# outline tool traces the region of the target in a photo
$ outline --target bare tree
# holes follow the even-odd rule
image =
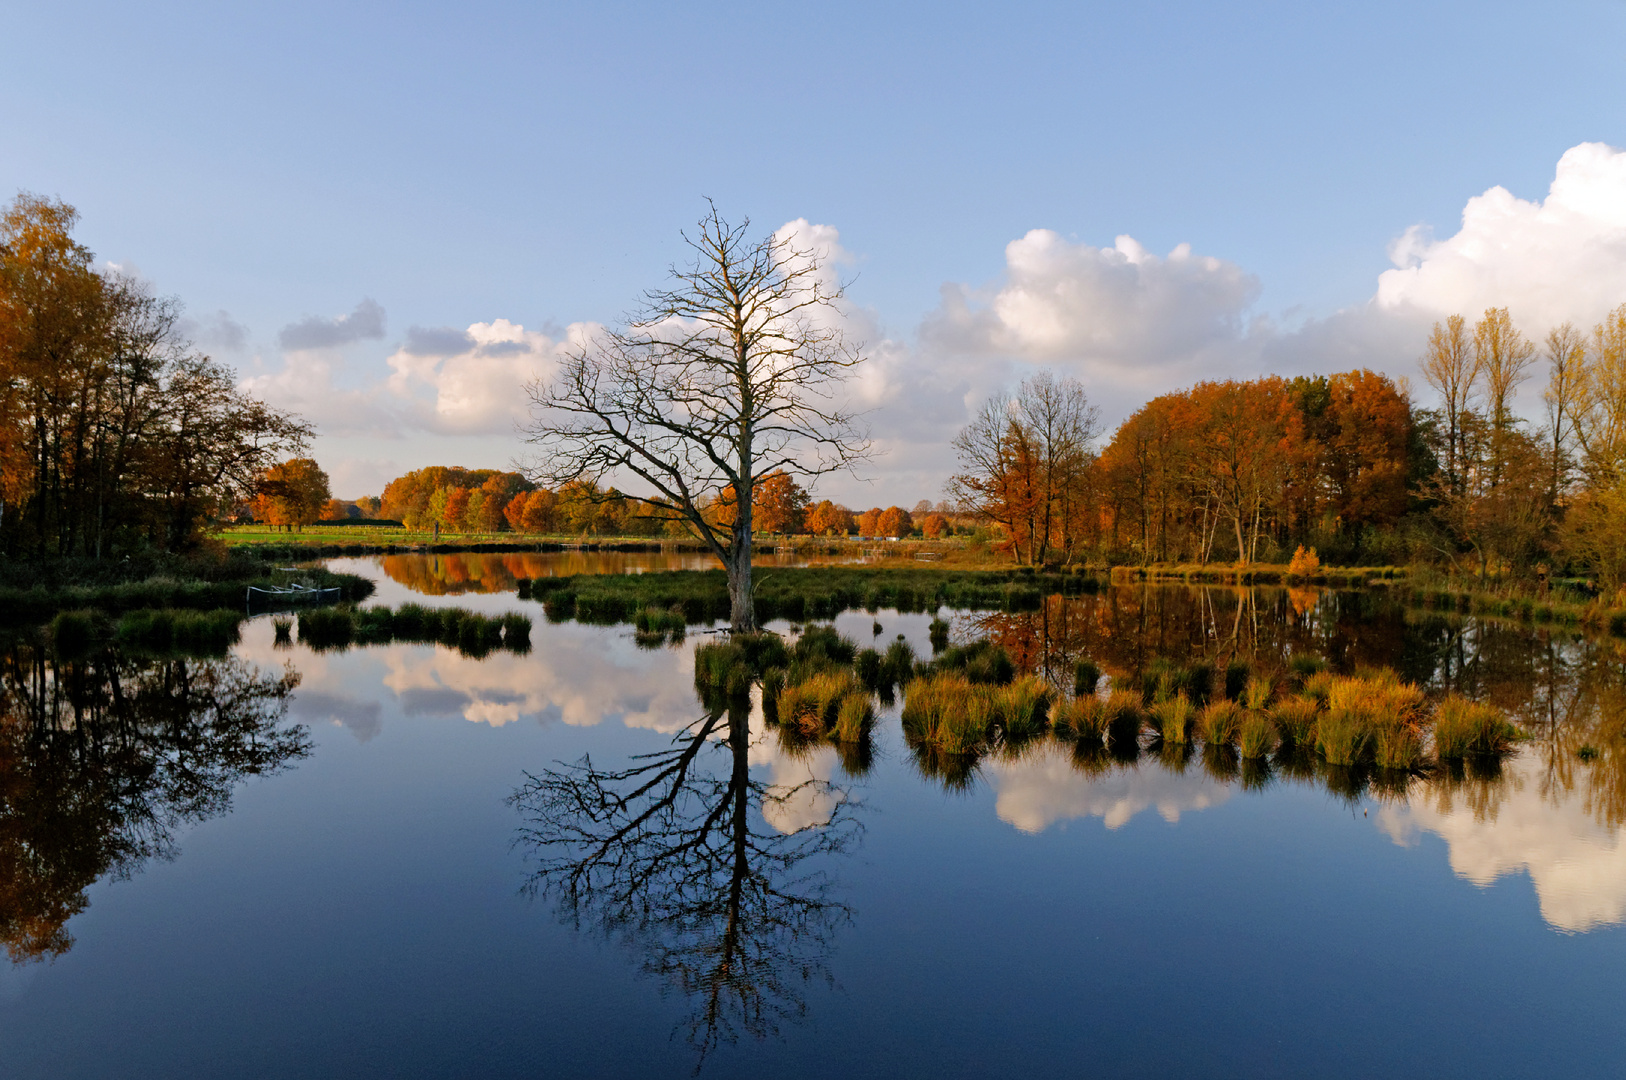
[[[1584,377],[1586,356],[1583,336],[1571,323],[1567,322],[1549,332],[1545,340],[1545,350],[1549,365],[1549,384],[1543,395],[1547,413],[1546,437],[1550,472],[1549,500],[1556,505],[1565,489],[1573,467],[1574,416],[1577,405],[1578,380]]]
[[[1454,492],[1463,488],[1465,419],[1471,411],[1477,383],[1482,372],[1480,361],[1471,349],[1463,316],[1451,315],[1443,326],[1436,322],[1430,335],[1426,352],[1420,365],[1424,379],[1441,397],[1445,423],[1445,470],[1447,486]]]
[[[654,490],[634,497],[659,515],[680,517],[721,561],[728,575],[734,631],[755,629],[751,590],[751,542],[755,485],[776,470],[809,478],[851,467],[869,453],[867,435],[836,397],[843,380],[866,357],[843,338],[838,319],[842,288],[826,281],[816,252],[796,249],[776,235],[750,240],[748,220],[736,226],[724,221],[713,206],[694,237],[684,236],[695,256],[689,266],[671,268],[672,287],[646,293],[644,307],[623,329],[606,333],[567,358],[554,380],[530,384],[532,421],[522,429],[527,441],[541,447],[541,459],[527,470],[533,478],[550,485],[631,473]],[[731,522],[719,523],[704,512],[713,499],[732,486],[736,511]]]

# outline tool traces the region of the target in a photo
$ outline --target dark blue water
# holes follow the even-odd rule
[[[795,753],[755,719],[747,732],[754,836],[810,839],[835,814],[842,842],[785,870],[747,868],[795,899],[802,875],[818,874],[823,906],[792,935],[754,921],[733,945],[791,959],[795,969],[741,988],[757,1019],[720,1009],[728,1033],[706,1036],[705,992],[672,975],[671,965],[711,971],[714,923],[607,928],[591,904],[562,920],[557,895],[527,896],[537,852],[520,839],[528,810],[510,799],[533,776],[589,755],[601,770],[674,746],[673,737],[705,714],[692,691],[692,646],[642,651],[627,630],[537,623],[532,656],[470,659],[436,646],[393,646],[330,654],[273,647],[269,622],[250,624],[236,655],[269,670],[291,662],[302,678],[286,720],[309,727],[310,752],[278,773],[235,782],[230,807],[177,826],[170,856],[136,860],[123,879],[98,878],[55,959],[0,966],[0,1074],[9,1077],[476,1077],[689,1075],[726,1076],[1619,1076],[1626,986],[1626,855],[1608,784],[1577,763],[1566,780],[1541,747],[1526,748],[1497,778],[1414,787],[1405,797],[1336,793],[1312,777],[1249,787],[1200,761],[1079,767],[1066,746],[1046,742],[983,760],[966,787],[922,775],[888,712],[882,714],[868,772],[853,777],[829,746]],[[727,777],[732,754],[725,723],[698,750],[705,776]],[[926,653],[926,617],[880,613],[886,638],[901,632]],[[455,599],[494,612],[518,606],[510,594]],[[850,637],[871,638],[870,615],[838,620]]]

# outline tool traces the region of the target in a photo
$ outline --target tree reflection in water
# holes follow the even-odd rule
[[[739,704],[709,713],[677,735],[669,749],[637,757],[623,770],[598,770],[590,759],[532,776],[510,799],[526,818],[517,841],[535,862],[526,890],[554,899],[563,918],[578,928],[587,925],[642,952],[644,970],[691,999],[692,1011],[679,1025],[701,1056],[744,1035],[765,1038],[806,1012],[805,989],[814,981],[829,982],[828,961],[836,930],[851,918],[848,906],[836,898],[828,858],[850,850],[861,830],[846,790],[814,777],[789,785],[766,783],[751,776],[749,708]]]
[[[13,643],[0,654],[0,938],[13,962],[55,958],[73,946],[66,923],[89,905],[86,889],[101,877],[128,878],[146,859],[174,857],[176,828],[228,811],[235,785],[246,776],[272,774],[310,752],[306,728],[284,724],[289,696],[300,679],[291,669],[270,675],[239,659],[136,658],[109,651],[65,661],[34,645]]]

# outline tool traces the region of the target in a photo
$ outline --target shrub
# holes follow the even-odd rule
[[[1304,578],[1310,577],[1319,572],[1321,564],[1315,548],[1306,549],[1303,545],[1299,545],[1288,565],[1287,573],[1292,576]]]

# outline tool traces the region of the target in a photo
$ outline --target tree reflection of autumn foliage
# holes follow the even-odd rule
[[[600,770],[589,760],[533,776],[511,799],[526,820],[519,838],[537,865],[527,888],[557,901],[562,918],[631,945],[643,958],[643,969],[692,1001],[692,1011],[680,1026],[701,1055],[742,1035],[763,1038],[806,1013],[805,986],[824,977],[835,931],[851,917],[847,906],[835,899],[826,860],[847,850],[859,834],[845,792],[815,778],[788,787],[768,785],[750,775],[748,709],[737,706],[707,715],[678,735],[669,750],[640,756],[624,769]],[[777,808],[828,805],[813,822],[786,824]]]
[[[424,595],[457,595],[467,593],[514,592],[518,580],[592,573],[623,573],[635,570],[702,569],[716,566],[711,556],[692,553],[610,552],[566,552],[542,553],[466,553],[382,555],[380,567],[390,579]]]
[[[269,675],[240,660],[132,659],[108,652],[65,663],[30,645],[12,644],[0,658],[0,937],[14,963],[56,957],[73,945],[66,923],[87,906],[86,889],[101,877],[128,877],[147,859],[174,856],[176,827],[227,812],[234,787],[246,776],[273,774],[309,752],[306,729],[284,723],[288,699],[299,678],[291,670]]]

